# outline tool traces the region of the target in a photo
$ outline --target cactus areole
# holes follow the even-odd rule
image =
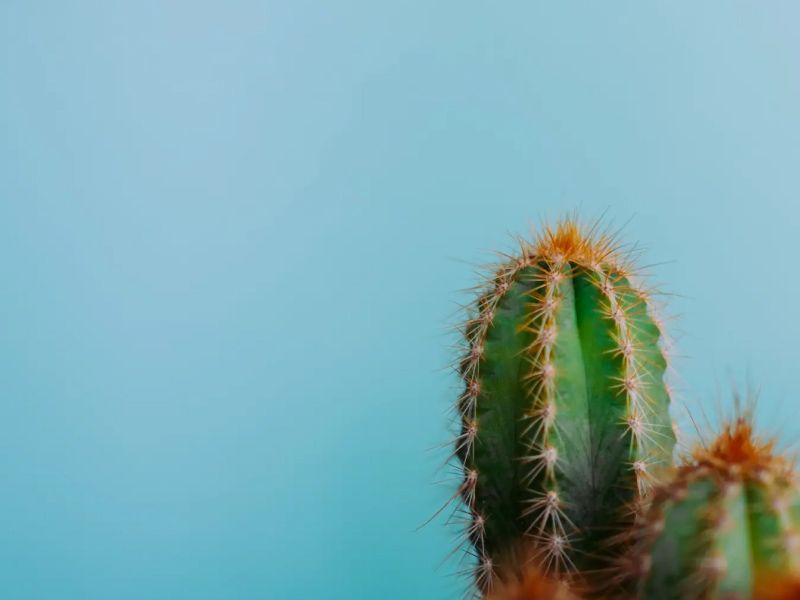
[[[642,499],[671,462],[675,439],[669,414],[669,394],[663,378],[666,365],[660,324],[653,318],[648,293],[632,284],[631,268],[615,246],[614,239],[567,219],[554,228],[546,228],[534,242],[521,242],[521,251],[495,270],[477,300],[464,329],[466,350],[459,366],[465,389],[457,402],[461,428],[455,451],[464,468],[459,493],[469,512],[468,534],[477,560],[475,581],[482,592],[510,577],[517,567],[508,550],[521,540],[534,545],[535,561],[547,573],[567,574],[591,567],[595,558],[609,552],[608,541],[631,524]]]

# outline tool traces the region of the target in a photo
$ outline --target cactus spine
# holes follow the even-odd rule
[[[520,255],[509,258],[490,278],[464,328],[467,349],[459,366],[465,389],[457,403],[461,427],[455,451],[463,465],[463,479],[458,491],[469,513],[468,534],[478,560],[474,579],[484,594],[495,584],[512,579],[520,567],[509,550],[523,539],[535,542],[537,563],[548,573],[568,573],[593,565],[591,556],[608,551],[603,542],[630,524],[639,502],[670,462],[675,439],[668,410],[669,394],[663,378],[667,362],[660,346],[661,330],[648,309],[648,295],[631,284],[629,266],[621,259],[613,239],[568,220],[548,229],[533,243],[522,242]]]
[[[654,493],[652,505],[640,534],[641,540],[634,562],[639,579],[639,597],[649,600],[740,598],[791,598],[793,592],[800,592],[797,578],[800,573],[800,495],[795,474],[789,461],[773,453],[773,443],[757,440],[747,418],[740,418],[727,426],[710,447],[696,450],[690,463],[679,468],[673,482]]]

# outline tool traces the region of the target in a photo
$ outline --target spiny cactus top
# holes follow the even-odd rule
[[[669,395],[663,379],[666,362],[660,343],[661,329],[648,310],[649,296],[630,282],[630,266],[621,258],[613,239],[569,220],[543,232],[533,243],[521,243],[521,252],[496,270],[477,299],[474,311],[464,328],[467,347],[459,369],[466,387],[457,404],[462,426],[455,450],[463,465],[463,480],[458,490],[470,513],[468,534],[478,559],[475,578],[483,592],[518,568],[507,552],[524,536],[536,543],[538,562],[546,572],[568,572],[598,553],[604,540],[624,526],[662,468],[671,465],[674,436],[668,410]]]
[[[800,557],[800,495],[795,472],[787,459],[774,453],[772,442],[762,442],[754,437],[750,422],[744,417],[725,427],[722,433],[709,447],[696,449],[691,463],[679,468],[675,480],[653,493],[653,503],[641,532],[642,542],[634,562],[640,580],[639,597],[654,600],[793,598],[792,590],[799,593]]]

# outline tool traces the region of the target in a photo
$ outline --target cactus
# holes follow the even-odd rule
[[[660,326],[651,314],[649,295],[631,283],[631,268],[612,237],[580,226],[572,218],[544,231],[533,243],[521,242],[520,255],[506,258],[481,291],[465,327],[465,353],[458,366],[465,388],[457,403],[460,427],[454,450],[464,468],[458,492],[467,508],[467,534],[476,555],[475,582],[483,593],[506,580],[514,580],[521,566],[509,550],[523,538],[535,542],[534,559],[546,573],[569,574],[579,569],[597,568],[596,556],[609,553],[604,542],[630,524],[641,500],[671,462],[675,439],[669,414],[669,392],[663,380],[666,363]]]
[[[740,598],[797,598],[800,569],[800,494],[795,473],[789,460],[775,453],[773,442],[764,442],[755,437],[749,417],[740,417],[724,427],[720,436],[707,448],[701,447],[694,451],[691,460],[679,468],[673,481],[654,492],[652,505],[636,535],[640,538],[632,555],[633,576],[638,579],[638,597],[650,600]]]

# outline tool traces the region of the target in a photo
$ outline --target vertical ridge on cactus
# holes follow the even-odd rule
[[[478,561],[474,579],[484,594],[496,583],[513,577],[518,568],[507,550],[524,538],[535,544],[534,558],[545,573],[570,575],[577,570],[596,567],[599,555],[609,552],[605,544],[631,523],[639,503],[670,464],[675,440],[669,413],[669,394],[663,379],[666,362],[660,343],[662,332],[652,314],[649,296],[631,283],[631,267],[619,251],[613,237],[585,229],[572,218],[546,230],[532,243],[522,242],[519,255],[508,259],[489,279],[464,330],[467,348],[459,366],[465,389],[458,401],[460,429],[455,451],[463,466],[463,479],[458,490],[469,514],[468,534]]]
[[[800,495],[797,478],[790,461],[774,452],[772,441],[761,441],[755,436],[749,419],[742,417],[725,426],[717,439],[707,448],[696,448],[690,463],[679,468],[673,481],[654,493],[653,504],[645,521],[633,564],[638,564],[635,574],[640,578],[638,596],[650,600],[737,598],[790,598],[792,592],[800,591]]]

